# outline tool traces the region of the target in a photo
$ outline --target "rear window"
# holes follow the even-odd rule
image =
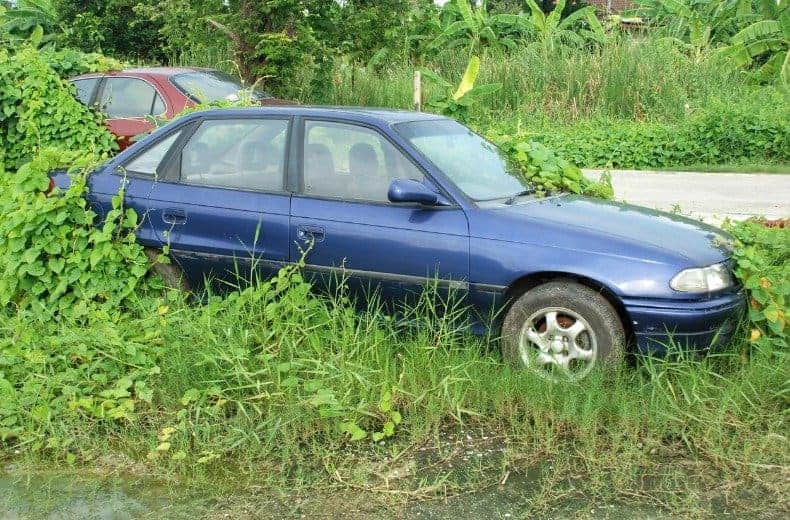
[[[235,101],[239,99],[242,91],[248,90],[239,80],[228,74],[218,71],[192,71],[171,76],[171,82],[184,94],[197,103],[209,103],[224,100]],[[263,91],[258,89],[252,89],[251,94],[253,99],[258,100],[271,97]]]

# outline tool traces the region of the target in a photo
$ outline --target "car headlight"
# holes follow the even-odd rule
[[[686,269],[677,274],[670,282],[671,289],[681,292],[701,293],[717,291],[734,285],[727,264],[719,263],[707,267]]]

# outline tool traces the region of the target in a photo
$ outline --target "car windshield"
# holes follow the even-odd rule
[[[452,120],[443,119],[402,123],[395,125],[396,131],[410,142],[470,198],[476,201],[510,198],[532,191],[531,187],[516,168],[496,146],[481,137],[466,127]]]
[[[171,79],[172,83],[186,95],[200,103],[209,103],[222,100],[237,101],[242,91],[247,90],[239,80],[228,74],[218,71],[194,71],[174,75]],[[258,100],[270,97],[266,93],[258,89],[253,89],[251,93],[253,99]]]

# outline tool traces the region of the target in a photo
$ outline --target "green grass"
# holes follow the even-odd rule
[[[39,460],[66,460],[87,464],[104,454],[121,452],[157,474],[170,473],[237,486],[262,485],[307,489],[338,485],[374,492],[384,486],[382,465],[391,469],[397,459],[413,468],[409,477],[385,483],[413,497],[476,488],[501,479],[506,471],[525,474],[549,463],[553,469],[543,477],[555,481],[529,507],[538,510],[557,498],[568,482],[584,481],[583,497],[619,500],[644,491],[645,475],[665,474],[657,485],[674,493],[681,502],[691,491],[680,484],[687,478],[722,482],[739,490],[759,490],[767,501],[785,502],[788,489],[782,475],[787,467],[786,387],[790,370],[782,352],[752,348],[741,338],[726,351],[704,358],[681,355],[643,360],[614,374],[595,373],[579,385],[553,386],[527,372],[514,372],[503,364],[493,341],[468,336],[461,327],[460,307],[449,305],[450,313],[437,313],[437,297],[428,293],[415,307],[405,310],[404,322],[390,319],[375,305],[365,313],[354,312],[343,295],[315,298],[296,272],[285,272],[274,280],[196,306],[171,293],[166,300],[144,297],[127,313],[98,312],[86,321],[43,321],[28,313],[4,315],[0,322],[5,338],[2,348],[7,377],[21,378],[18,395],[3,406],[16,410],[21,433],[6,439],[7,458],[15,448]],[[482,432],[496,436],[505,448],[500,455],[470,466],[442,439],[456,431],[479,432],[463,441],[473,447]],[[404,418],[380,444],[369,439],[392,417],[381,403],[383,399]],[[351,421],[369,433],[366,439],[352,442],[341,429]],[[134,381],[126,394],[104,393],[125,376]],[[128,397],[131,406],[115,421],[107,415]],[[99,408],[73,404],[80,398],[96,398]],[[434,462],[443,458],[461,466],[439,470]],[[154,390],[148,403],[138,388]],[[36,410],[46,402],[48,415]]]

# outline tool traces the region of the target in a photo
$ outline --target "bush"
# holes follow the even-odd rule
[[[758,348],[770,351],[781,352],[785,357],[788,353],[788,341],[790,337],[788,326],[788,316],[790,312],[790,239],[790,228],[767,228],[759,220],[728,225],[728,230],[737,238],[737,246],[734,253],[736,275],[749,293],[749,305],[748,318],[750,325],[750,342]]]
[[[0,171],[14,171],[44,148],[51,147],[104,157],[117,149],[117,144],[103,124],[103,117],[75,100],[73,87],[62,80],[40,52],[27,44],[12,54],[5,50],[0,50]],[[59,64],[63,70],[75,67],[71,61],[63,60]]]
[[[598,121],[590,121],[563,126],[545,125],[524,132],[525,136],[543,144],[580,166],[590,168],[618,168],[651,169],[689,166],[701,164],[721,164],[751,162],[787,163],[790,159],[790,120],[781,105],[756,109],[752,106],[737,107],[721,104],[715,104],[691,115],[685,120],[676,124]]]
[[[137,216],[133,210],[122,208],[123,191],[113,199],[113,207],[101,227],[96,227],[96,214],[88,207],[84,196],[86,192],[86,177],[94,164],[91,157],[79,158],[72,154],[48,149],[18,169],[15,175],[2,177],[0,187],[0,305],[24,309],[33,308],[55,318],[63,314],[78,316],[85,314],[94,304],[101,308],[118,309],[137,290],[142,290],[149,263],[141,247],[136,243],[134,231],[137,225]],[[49,193],[49,172],[66,164],[73,164],[71,186],[64,192]]]

